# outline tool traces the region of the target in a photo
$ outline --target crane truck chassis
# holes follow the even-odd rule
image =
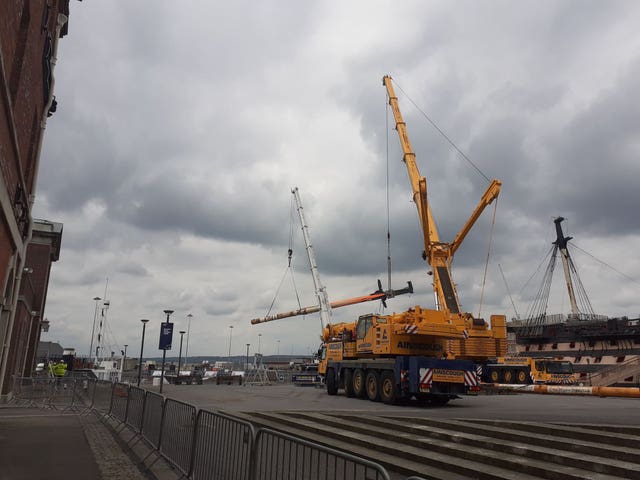
[[[572,362],[548,358],[514,357],[500,357],[480,363],[481,369],[480,379],[486,383],[523,384],[577,384],[577,378],[573,371]]]
[[[381,401],[388,404],[395,404],[413,397],[422,402],[433,405],[444,405],[450,400],[463,395],[478,394],[479,388],[474,362],[466,360],[451,360],[420,356],[399,356],[395,358],[379,358],[327,361],[325,379],[328,395],[336,395],[339,389],[343,389],[348,397],[367,398],[372,401]]]

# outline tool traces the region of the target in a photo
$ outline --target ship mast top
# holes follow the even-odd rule
[[[562,217],[558,217],[554,219],[557,238],[554,243],[560,251],[562,258],[563,269],[571,307],[572,314],[576,316],[580,314],[577,303],[571,276],[571,267],[572,263],[567,246],[568,242],[573,237],[565,237],[563,233],[561,223],[565,219]]]

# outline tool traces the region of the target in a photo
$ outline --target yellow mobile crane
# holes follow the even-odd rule
[[[485,208],[497,198],[500,192],[501,182],[496,179],[492,180],[472,214],[452,242],[441,242],[427,197],[427,179],[420,175],[404,121],[399,108],[398,101],[390,76],[384,76],[383,81],[388,95],[403,153],[403,160],[406,166],[423,233],[424,244],[423,259],[432,267],[428,274],[433,276],[433,288],[435,293],[437,310],[423,310],[428,325],[433,320],[439,322],[442,317],[448,323],[455,325],[462,334],[463,338],[453,339],[448,343],[449,355],[456,358],[483,361],[488,358],[504,356],[506,352],[506,319],[504,315],[491,315],[491,330],[483,319],[473,317],[471,313],[462,312],[455,285],[451,276],[451,265],[455,253]]]
[[[326,369],[327,394],[334,395],[343,387],[347,396],[366,397],[373,401],[381,400],[387,403],[395,403],[398,399],[414,397],[434,405],[441,405],[460,395],[477,393],[479,380],[475,364],[506,355],[506,319],[504,315],[491,315],[492,329],[484,320],[462,311],[450,270],[453,256],[484,209],[498,197],[501,185],[500,180],[493,180],[469,219],[452,243],[441,242],[427,199],[427,181],[420,175],[390,77],[385,76],[383,80],[394,116],[412,189],[422,228],[424,241],[423,258],[431,265],[437,309],[427,309],[417,306],[404,312],[387,315],[363,315],[356,322],[327,325],[323,332],[320,369]]]

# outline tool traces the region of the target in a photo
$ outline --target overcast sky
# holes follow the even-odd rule
[[[109,298],[105,351],[118,351],[127,343],[130,355],[139,355],[142,318],[149,318],[144,356],[156,356],[163,310],[172,308],[176,331],[187,330],[186,315],[192,313],[188,355],[221,355],[251,352],[307,354],[319,345],[320,321],[316,314],[252,326],[249,319],[287,310],[309,305],[316,302],[298,219],[291,216],[291,187],[298,186],[321,277],[332,301],[373,292],[379,277],[387,287],[387,187],[388,183],[394,289],[412,280],[416,293],[391,299],[385,311],[377,302],[334,310],[335,321],[351,321],[366,312],[398,312],[417,305],[433,308],[433,294],[422,253],[421,230],[381,78],[392,75],[421,173],[427,177],[431,206],[443,241],[452,241],[489,184],[424,118],[424,111],[487,177],[503,181],[482,305],[480,301],[493,207],[487,209],[457,253],[453,274],[463,309],[487,318],[493,313],[515,317],[507,285],[519,314],[524,316],[542,281],[540,266],[555,237],[553,217],[565,216],[564,230],[586,253],[572,251],[595,312],[606,315],[640,315],[640,186],[640,108],[638,86],[640,75],[640,3],[632,1],[428,1],[385,2],[371,1],[238,1],[120,1],[71,3],[69,35],[60,41],[55,89],[59,107],[47,126],[34,216],[64,224],[60,260],[53,266],[45,312],[52,326],[44,338],[88,354],[96,296]],[[569,304],[561,277],[556,276],[548,313],[569,313]],[[286,269],[293,220],[293,269]],[[178,334],[168,355],[178,355]]]

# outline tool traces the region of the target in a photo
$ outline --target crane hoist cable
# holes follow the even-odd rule
[[[487,273],[491,251],[495,221],[497,209],[498,202],[498,198],[496,198],[494,204],[494,210],[491,223],[488,248],[485,265],[481,290],[479,306],[478,314],[478,318],[481,318],[481,312]]]
[[[293,287],[298,305],[298,308],[302,308],[299,294],[294,276],[294,270],[292,265],[293,249],[294,227],[293,228],[295,207],[294,203],[292,198],[290,205],[290,214],[289,243],[287,253],[287,266],[286,266],[279,284],[266,315],[269,316],[272,310],[281,288],[288,273],[290,274]]]
[[[397,87],[423,116],[458,153],[464,159],[488,182],[490,183],[490,179],[480,169],[453,141],[420,107],[415,103],[411,97],[409,97],[399,84],[394,79],[394,83]]]

